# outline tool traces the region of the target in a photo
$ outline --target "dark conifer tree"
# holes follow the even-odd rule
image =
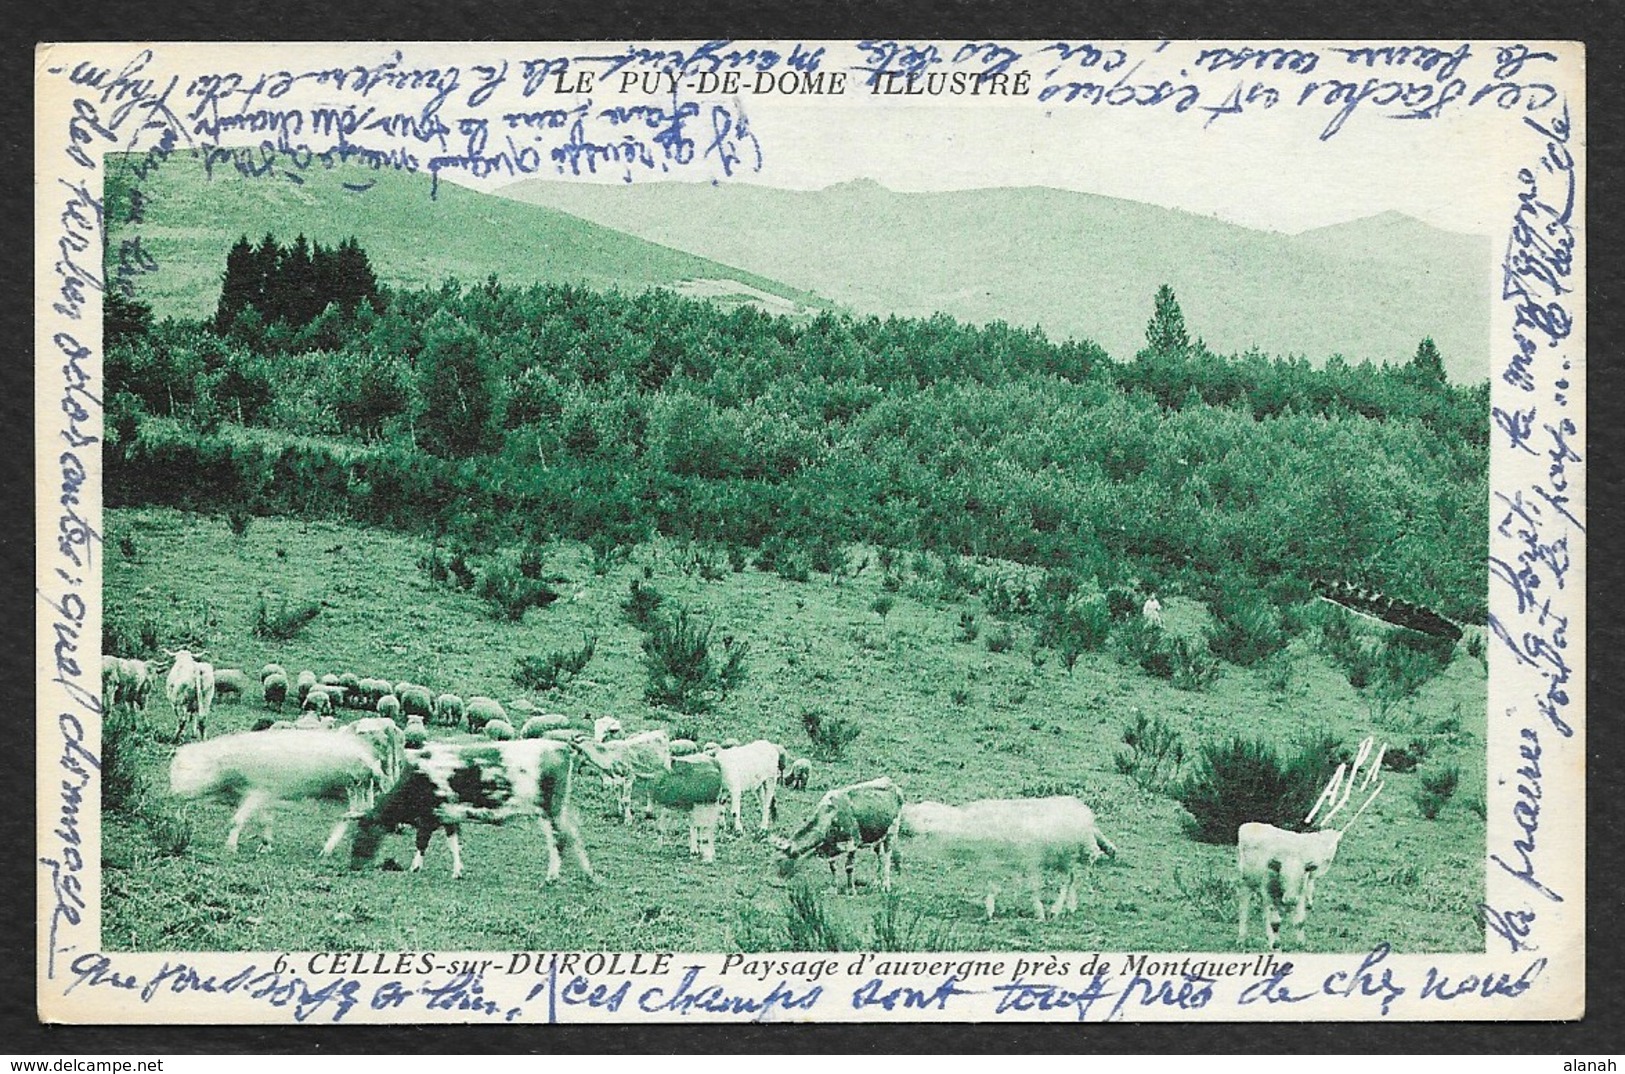
[[[1147,349],[1160,356],[1183,357],[1190,351],[1190,342],[1181,309],[1172,287],[1164,283],[1159,289],[1154,300],[1154,311],[1146,330]]]
[[[1426,337],[1421,340],[1409,366],[1414,381],[1424,386],[1436,386],[1446,383],[1446,376],[1442,357],[1432,337]]]
[[[214,324],[215,331],[224,334],[244,309],[258,305],[263,289],[263,283],[258,272],[255,252],[245,233],[228,252]]]

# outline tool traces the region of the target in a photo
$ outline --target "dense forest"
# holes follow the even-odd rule
[[[1212,352],[1188,332],[1171,289],[1149,297],[1146,347],[1120,362],[1089,341],[1052,342],[1036,329],[934,318],[777,317],[748,306],[729,310],[657,289],[633,295],[563,286],[504,287],[497,279],[405,292],[378,285],[358,244],[281,246],[270,235],[257,245],[242,238],[228,258],[217,317],[204,323],[155,322],[142,303],[117,295],[107,301],[108,502],[271,514],[343,515],[482,551],[565,536],[608,549],[659,534],[702,539],[786,576],[822,569],[843,544],[995,557],[1046,569],[1073,587],[1156,586],[1207,598],[1252,591],[1280,610],[1307,597],[1316,578],[1357,582],[1474,623],[1485,617],[1488,384],[1451,385],[1431,339],[1409,361],[1384,366]]]

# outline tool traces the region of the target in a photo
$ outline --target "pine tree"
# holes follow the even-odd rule
[[[1427,386],[1442,385],[1447,381],[1442,357],[1432,337],[1426,337],[1421,340],[1409,366],[1413,379]]]
[[[309,243],[301,232],[296,238],[292,246],[284,251],[277,268],[277,283],[281,298],[281,318],[295,328],[308,324],[321,310],[318,300],[314,270]]]
[[[280,304],[281,300],[277,272],[282,252],[273,234],[267,232],[254,252],[253,276],[257,285],[257,292],[251,303],[258,311],[264,323],[268,324],[281,318]]]
[[[1147,349],[1160,356],[1183,357],[1189,353],[1190,343],[1182,312],[1173,289],[1166,283],[1159,288],[1154,301],[1154,311],[1146,330]]]
[[[257,269],[257,259],[252,245],[244,234],[228,251],[214,323],[214,331],[224,334],[244,309],[257,305],[263,288]]]

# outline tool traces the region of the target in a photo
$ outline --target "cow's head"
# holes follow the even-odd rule
[[[786,876],[794,871],[796,862],[802,857],[826,847],[839,838],[838,825],[838,811],[835,803],[827,797],[816,805],[813,813],[802,826],[787,839],[777,839],[776,845],[780,855],[779,868],[780,874]]]
[[[1335,829],[1317,832],[1299,834],[1291,853],[1276,854],[1268,861],[1267,894],[1286,911],[1301,945],[1306,917],[1313,904],[1314,884],[1328,873],[1344,833]]]

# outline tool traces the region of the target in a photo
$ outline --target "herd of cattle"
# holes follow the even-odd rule
[[[528,703],[440,694],[410,683],[301,672],[291,686],[284,667],[268,663],[260,674],[262,698],[274,711],[293,700],[302,711],[296,720],[263,718],[249,731],[207,739],[207,724],[216,694],[244,694],[249,680],[240,669],[216,669],[188,650],[170,654],[163,688],[177,722],[169,788],[180,799],[217,799],[236,806],[226,843],[234,851],[249,821],[261,818],[264,850],[270,848],[274,806],[288,802],[337,799],[346,805],[321,851],[329,856],[353,827],[351,868],[371,864],[388,834],[404,829],[415,832],[414,872],[420,869],[435,830],[444,829],[452,854],[452,877],[462,876],[461,824],[535,817],[548,855],[547,882],[557,880],[565,852],[588,878],[595,877],[571,802],[572,782],[589,771],[614,791],[623,823],[654,814],[661,844],[674,818],[687,821],[689,853],[712,863],[724,808],[736,832],[743,831],[741,803],[753,794],[761,804],[760,827],[766,833],[776,819],[776,787],[806,788],[812,768],[771,741],[696,743],[655,729],[627,735],[613,716],[589,720],[536,712]],[[789,877],[803,858],[823,857],[835,877],[844,862],[846,891],[856,894],[855,861],[864,848],[877,854],[881,889],[890,891],[897,841],[907,837],[941,846],[953,860],[977,860],[991,877],[1016,875],[1027,880],[1038,919],[1076,911],[1082,866],[1118,854],[1087,804],[1073,796],[981,800],[958,806],[930,801],[909,802],[893,780],[883,777],[828,790],[791,837],[775,839],[780,876]],[[1269,947],[1279,947],[1282,920],[1289,915],[1300,947],[1317,877],[1323,878],[1349,825],[1380,793],[1381,749],[1372,763],[1369,739],[1351,765],[1338,767],[1316,807],[1322,830],[1300,833],[1251,822],[1238,831],[1240,941],[1245,945],[1251,897],[1259,896]],[[108,656],[103,665],[104,709],[143,710],[161,666]],[[1362,768],[1369,796],[1341,830],[1328,822],[1348,802]],[[484,739],[430,739],[430,726],[472,731]],[[999,889],[996,879],[985,891],[986,917],[993,918]],[[1046,873],[1058,874],[1061,886],[1046,906]],[[508,718],[508,707],[528,716],[517,730]],[[340,724],[339,709],[355,709],[358,719]]]

